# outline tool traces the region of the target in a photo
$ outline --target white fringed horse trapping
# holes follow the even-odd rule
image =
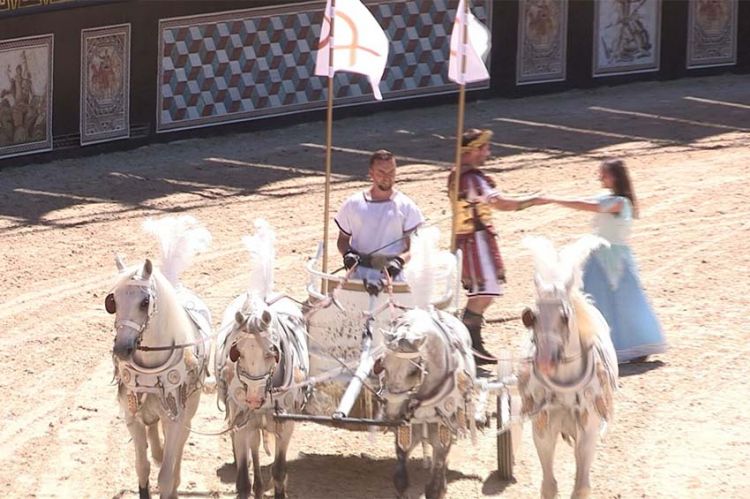
[[[248,471],[248,448],[251,452],[254,476],[253,491],[257,499],[261,498],[264,492],[259,457],[259,446],[261,438],[268,454],[267,433],[275,436],[275,455],[272,471],[275,498],[284,498],[286,493],[286,453],[294,428],[294,421],[274,421],[274,412],[301,413],[308,396],[308,391],[303,382],[309,375],[309,360],[304,319],[300,309],[280,296],[272,296],[275,234],[266,221],[258,220],[255,224],[255,236],[242,238],[251,256],[251,276],[249,290],[238,297],[226,308],[217,342],[215,362],[218,402],[227,409],[227,420],[232,432],[233,450],[237,469],[236,486],[239,497],[248,497],[251,487]]]
[[[598,436],[613,416],[613,396],[618,375],[617,361],[606,321],[581,290],[581,269],[590,252],[607,242],[595,236],[587,235],[557,252],[551,242],[542,237],[527,237],[523,243],[533,251],[535,266],[536,312],[527,308],[522,315],[523,323],[533,332],[527,353],[532,363],[522,368],[518,375],[519,390],[523,400],[522,412],[531,417],[533,424],[533,436],[543,473],[541,498],[557,497],[557,483],[553,474],[554,453],[558,435],[574,445],[576,464],[576,477],[572,498],[585,498],[590,496],[589,472],[595,455]]]
[[[105,299],[105,309],[115,316],[115,335],[113,351],[119,402],[124,412],[126,423],[134,441],[140,498],[150,498],[147,448],[150,441],[152,458],[161,464],[158,480],[160,498],[177,498],[183,449],[190,431],[190,423],[198,407],[201,389],[205,380],[210,346],[211,320],[209,311],[199,299],[180,284],[179,277],[195,255],[210,245],[210,233],[189,215],[146,221],[143,225],[145,231],[157,237],[161,247],[162,269],[156,269],[149,258],[144,264],[127,268],[118,256],[116,261],[120,275],[112,291]],[[160,441],[158,426],[161,421],[164,437],[164,447]]]
[[[412,259],[408,266],[407,279],[415,298],[416,308],[406,312],[395,320],[388,331],[383,331],[385,346],[384,356],[376,361],[374,372],[381,373],[381,395],[385,400],[385,417],[389,420],[403,420],[409,423],[396,429],[396,450],[398,462],[393,482],[400,498],[405,496],[408,483],[406,464],[410,453],[419,442],[432,445],[431,478],[426,487],[426,498],[444,498],[447,489],[446,476],[447,460],[454,438],[470,429],[473,439],[475,435],[473,396],[476,373],[469,332],[460,320],[452,315],[434,309],[430,303],[434,278],[434,260],[439,236],[436,229],[422,229],[412,244]]]

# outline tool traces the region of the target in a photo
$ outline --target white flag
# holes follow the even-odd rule
[[[375,98],[382,101],[379,85],[388,59],[389,41],[379,24],[366,7],[358,0],[336,0],[333,41],[333,65],[329,64],[330,22],[332,14],[331,0],[327,0],[316,60],[315,75],[333,77],[334,71],[349,71],[367,76],[371,84]]]
[[[468,83],[490,79],[490,76],[484,62],[490,51],[491,41],[491,35],[486,26],[477,20],[471,12],[466,13],[464,0],[460,0],[451,36],[449,66],[448,79],[462,85]],[[463,28],[468,23],[468,35],[463,45]],[[465,54],[466,61],[465,71],[461,72],[462,58]]]

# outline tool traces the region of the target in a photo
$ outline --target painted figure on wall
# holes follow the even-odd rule
[[[614,5],[617,18],[615,22],[605,27],[604,29],[615,28],[616,34],[611,44],[608,44],[606,39],[602,37],[602,43],[607,59],[610,63],[628,62],[651,56],[652,45],[648,31],[644,25],[642,15],[640,11],[646,0],[615,0]]]
[[[98,99],[110,99],[120,94],[121,88],[121,82],[122,62],[114,51],[112,47],[105,46],[98,48],[90,64],[90,74],[89,89],[92,95]]]
[[[0,90],[0,99],[2,99],[2,108],[0,112],[0,124],[2,128],[0,132],[0,146],[26,142],[34,135],[33,130],[38,114],[36,103],[37,96],[34,94],[31,74],[26,51],[21,51],[20,62],[15,64],[15,73],[9,63],[6,67],[7,78],[9,86]],[[8,108],[10,115],[10,127],[8,127],[7,118]]]
[[[698,14],[698,22],[705,27],[713,27],[715,28],[724,26],[730,18],[732,9],[730,3],[726,0],[698,0],[697,12]]]
[[[535,46],[549,46],[557,41],[559,26],[559,2],[556,0],[530,0],[527,5],[525,24],[526,22],[526,32],[530,42]]]

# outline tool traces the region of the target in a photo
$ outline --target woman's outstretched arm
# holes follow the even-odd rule
[[[622,210],[623,202],[620,198],[610,203],[600,203],[599,201],[586,199],[568,199],[552,197],[543,197],[542,200],[547,203],[557,204],[561,206],[573,209],[592,212],[614,213],[618,213]]]

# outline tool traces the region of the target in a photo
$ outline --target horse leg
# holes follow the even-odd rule
[[[574,488],[571,498],[576,499],[585,499],[589,497],[591,492],[589,477],[590,469],[595,455],[599,423],[599,417],[591,417],[591,411],[589,411],[589,417],[586,426],[578,432],[578,437],[575,444],[576,476]]]
[[[165,442],[164,451],[164,457],[158,478],[161,499],[170,499],[177,498],[177,490],[179,483],[179,471],[178,467],[180,463],[182,451],[189,434],[189,428],[185,427],[184,418],[181,418],[177,421],[164,421]]]
[[[174,463],[174,492],[176,497],[178,488],[181,482],[181,463],[185,445],[190,433],[190,424],[198,408],[200,397],[200,392],[195,392],[190,397],[186,406],[183,418],[184,423],[180,424],[180,435],[182,435],[182,439],[176,449],[176,453]]]
[[[541,497],[544,499],[554,499],[557,495],[558,489],[553,470],[555,449],[559,432],[552,429],[549,424],[546,428],[539,430],[535,427],[532,431],[535,445],[542,469],[543,477],[541,491]],[[535,419],[534,423],[536,426],[537,422]]]
[[[136,458],[135,462],[138,479],[139,489],[139,499],[150,499],[149,484],[150,465],[147,454],[147,442],[146,427],[134,418],[130,417],[126,422],[127,426],[133,440],[135,450]]]
[[[244,499],[248,498],[250,492],[251,484],[248,471],[248,442],[249,430],[244,428],[232,433],[232,440],[233,450],[236,468],[236,488],[239,498]]]
[[[396,435],[395,443],[397,460],[396,470],[393,476],[393,482],[397,492],[397,497],[400,499],[407,497],[406,493],[409,483],[407,468],[407,464],[409,453],[419,441],[413,441],[407,449],[402,449],[398,443],[398,436]],[[412,435],[416,434],[416,427],[412,427]],[[411,440],[417,440],[413,436]]]
[[[292,435],[294,428],[294,422],[285,422],[277,425],[278,432],[276,433],[275,444],[275,456],[271,471],[274,482],[274,499],[285,499],[286,495],[286,487],[287,471],[286,454]]]
[[[161,464],[163,460],[163,447],[159,433],[159,421],[153,424],[148,426],[148,441],[151,448],[151,455],[153,459],[157,464]]]
[[[430,451],[430,445],[427,439],[422,439],[423,463],[423,468],[427,470],[431,470],[433,466],[432,454]]]
[[[447,468],[447,460],[452,444],[452,435],[449,434],[448,443],[444,444],[440,436],[441,426],[439,423],[434,425],[434,432],[430,431],[429,438],[433,449],[432,466],[432,473],[431,478],[425,489],[425,495],[426,499],[441,499],[446,496],[447,488],[446,472]],[[433,425],[430,425],[432,431]],[[447,431],[446,427],[443,431]]]
[[[256,499],[262,499],[264,488],[262,478],[259,454],[259,450],[261,438],[261,432],[260,428],[250,429],[249,441],[250,451],[252,456],[253,476],[253,482],[252,487],[254,495]]]

